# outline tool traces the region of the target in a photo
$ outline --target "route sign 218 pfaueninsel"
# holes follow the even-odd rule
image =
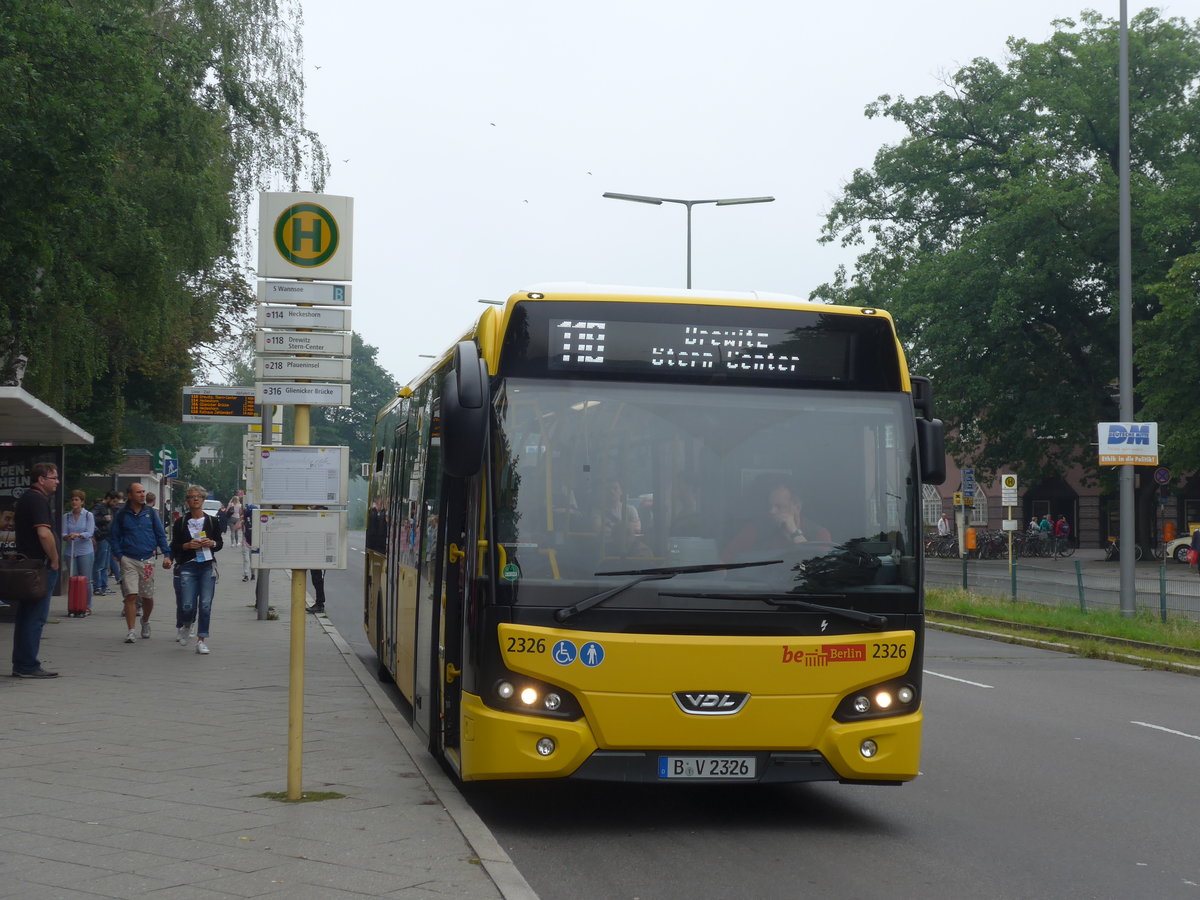
[[[353,197],[301,193],[265,192],[260,194],[258,277],[263,278],[299,278],[344,281],[352,281],[352,231]]]

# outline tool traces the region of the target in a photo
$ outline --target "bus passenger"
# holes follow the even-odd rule
[[[726,547],[724,557],[728,560],[735,560],[741,554],[754,550],[778,550],[790,548],[812,541],[829,543],[832,539],[829,530],[803,516],[803,503],[790,483],[781,479],[772,479],[768,484],[766,495],[767,515],[759,521],[747,523]]]

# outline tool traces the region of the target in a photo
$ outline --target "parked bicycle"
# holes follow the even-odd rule
[[[1108,539],[1108,543],[1105,548],[1105,559],[1108,561],[1118,560],[1120,556],[1119,542],[1117,538],[1110,536]],[[1135,543],[1134,546],[1134,557],[1135,561],[1141,560],[1143,553],[1141,546]]]

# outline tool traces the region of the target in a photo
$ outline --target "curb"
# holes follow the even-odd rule
[[[1023,646],[1060,652],[1077,653],[1077,648],[1071,645],[1006,633],[990,631],[984,629],[926,619],[927,628]],[[1106,654],[1103,658],[1149,668],[1186,674],[1200,676],[1200,667],[1186,664],[1142,657],[1114,651]],[[1092,635],[1081,635],[1090,639],[1104,641],[1103,637]],[[1063,634],[1075,635],[1074,631]],[[1013,624],[1012,627],[1026,627]]]
[[[311,616],[331,640],[384,719],[386,723],[419,770],[434,795],[468,842],[485,870],[505,900],[539,900],[538,896],[519,871],[485,824],[465,800],[453,782],[426,750],[392,702],[327,616]]]

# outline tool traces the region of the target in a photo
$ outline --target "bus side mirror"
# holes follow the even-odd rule
[[[932,383],[930,378],[922,376],[910,376],[913,403],[915,412],[925,419],[930,420],[934,419],[932,393]]]
[[[944,440],[944,427],[941,420],[935,419],[917,418],[915,422],[917,431],[917,443],[921,476],[923,484],[939,485],[945,482],[946,475],[946,464]]]
[[[451,477],[464,478],[475,475],[481,467],[489,416],[489,380],[485,361],[481,359],[474,342],[459,342],[455,349],[453,367],[443,378],[441,393],[441,415],[443,467]]]

